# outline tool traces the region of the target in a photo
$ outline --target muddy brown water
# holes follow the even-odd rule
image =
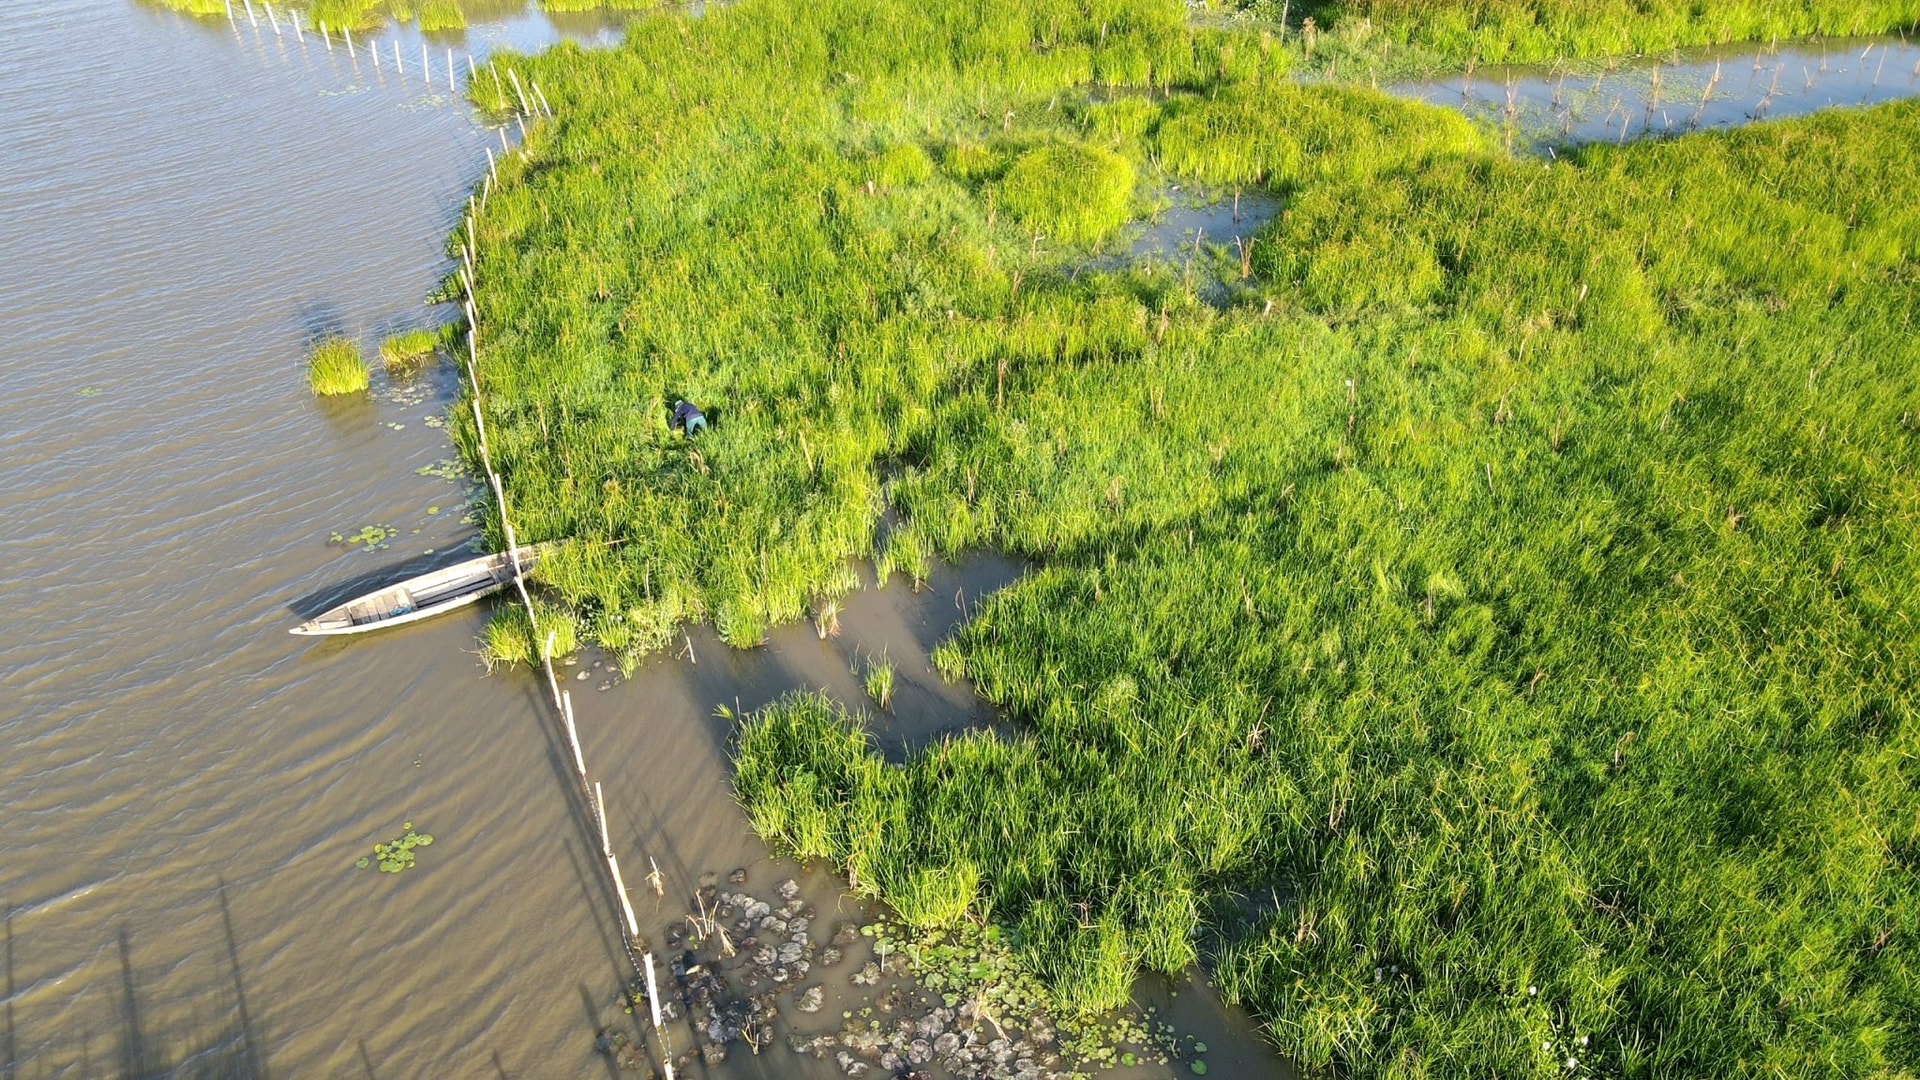
[[[473,652],[484,609],[359,640],[315,642],[286,635],[287,626],[353,587],[462,557],[473,532],[439,418],[454,389],[444,369],[396,382],[378,371],[365,399],[320,402],[306,391],[301,354],[316,334],[346,331],[365,342],[437,319],[421,301],[446,269],[442,243],[498,135],[448,94],[443,55],[618,36],[599,16],[550,20],[507,6],[466,31],[428,35],[438,70],[423,84],[412,28],[361,37],[358,61],[267,22],[199,20],[107,0],[58,0],[8,9],[0,66],[0,604],[9,616],[0,679],[0,911],[5,913],[0,1062],[3,1077],[580,1076],[608,1072],[594,1036],[607,1025],[633,1025],[615,1001],[625,973],[615,916],[538,683],[528,672],[487,675]],[[791,875],[819,911],[861,917],[837,878],[770,858],[731,799],[721,705],[749,710],[796,686],[858,702],[857,657],[885,650],[900,670],[896,708],[876,734],[886,752],[993,719],[976,697],[929,672],[926,651],[982,593],[1008,580],[1018,567],[985,557],[938,573],[918,594],[899,582],[852,598],[836,639],[794,625],[743,654],[693,629],[692,657],[654,656],[629,680],[614,680],[590,653],[568,670],[589,766],[605,782],[614,838],[647,934],[660,941],[703,876],[742,867],[760,891]],[[1208,1045],[1213,1076],[1269,1076],[1282,1071],[1244,1015],[1223,1007],[1203,984],[1142,981],[1140,995]],[[727,1077],[841,1076],[839,1068],[777,1048],[693,1073]],[[403,875],[356,870],[353,863],[410,821],[437,839]],[[365,48],[399,40],[405,67],[372,69]],[[843,971],[828,978],[827,1017],[854,1005]],[[369,526],[388,533],[382,548],[330,542]],[[639,884],[650,857],[662,868],[665,899]],[[1127,1076],[1185,1075],[1175,1066],[1125,1070]]]

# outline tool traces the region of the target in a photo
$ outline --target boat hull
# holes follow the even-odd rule
[[[505,552],[471,560],[399,582],[349,600],[289,630],[299,636],[339,636],[360,634],[422,621],[466,606],[499,592],[514,580],[513,563]],[[533,563],[537,553],[535,548],[523,547],[519,552],[522,567]]]

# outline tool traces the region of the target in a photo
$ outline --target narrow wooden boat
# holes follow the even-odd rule
[[[336,635],[355,634],[419,621],[471,604],[504,588],[514,580],[514,567],[509,554],[501,552],[472,559],[396,583],[347,601],[290,630],[295,635]],[[519,548],[521,566],[530,566],[538,554],[537,544]]]

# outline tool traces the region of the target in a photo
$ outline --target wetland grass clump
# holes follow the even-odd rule
[[[864,662],[862,676],[863,687],[875,706],[884,711],[890,709],[895,682],[895,667],[883,654],[878,657],[868,657]]]
[[[498,666],[524,665],[538,668],[545,652],[548,635],[552,635],[552,656],[559,657],[573,654],[580,646],[578,625],[572,615],[564,608],[536,598],[534,604],[538,628],[537,636],[526,606],[516,603],[504,603],[496,607],[480,636],[480,655],[490,672]]]
[[[1123,156],[1102,148],[1055,142],[1029,151],[1016,158],[1001,180],[998,191],[1002,205],[1029,229],[1061,243],[1082,246],[1098,243],[1128,219],[1135,181],[1134,168]]]
[[[336,335],[322,338],[311,347],[308,356],[307,374],[310,387],[314,395],[325,396],[359,393],[366,390],[370,384],[369,371],[356,342],[350,338]]]
[[[432,355],[442,336],[438,331],[426,329],[413,329],[390,335],[382,343],[379,351],[384,365],[390,373],[405,373],[411,371],[422,361]]]
[[[935,651],[942,674],[965,675],[1017,725],[942,741],[889,766],[856,715],[817,695],[780,700],[739,729],[736,788],[757,831],[800,856],[830,860],[916,925],[989,920],[1056,999],[1086,1011],[1118,1004],[1139,969],[1179,972],[1198,957],[1307,1071],[1389,1077],[1616,1075],[1900,1076],[1920,1071],[1920,779],[1920,547],[1915,315],[1920,309],[1920,105],[1908,103],[1534,161],[1510,159],[1453,114],[1350,86],[1291,86],[1258,36],[1190,29],[1177,3],[967,5],[954,0],[743,0],[690,21],[668,13],[636,19],[623,46],[512,60],[539,80],[558,112],[504,168],[479,226],[487,435],[524,539],[576,538],[541,576],[585,632],[653,648],[698,617],[743,646],[811,611],[824,628],[854,556],[922,578],[930,557],[994,545],[1034,566]],[[1096,260],[1095,239],[1034,241],[1034,208],[1008,204],[1008,175],[1042,148],[1078,146],[1125,159],[1138,191],[1200,183],[1285,199],[1242,263],[1202,243],[1195,262],[1231,262],[1236,289],[1216,307],[1182,268]],[[685,397],[715,419],[692,441],[667,430],[669,403]],[[499,653],[533,654],[531,633],[501,624]],[[472,420],[453,410],[454,438],[472,455]]]

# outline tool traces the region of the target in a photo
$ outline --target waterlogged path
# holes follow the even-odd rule
[[[509,7],[469,30],[422,37],[410,27],[359,38],[356,58],[283,27],[197,20],[108,0],[56,0],[8,13],[0,72],[0,347],[0,598],[11,627],[0,670],[1,1071],[7,1079],[100,1076],[584,1076],[610,1068],[593,1043],[606,1025],[633,1024],[613,1000],[624,970],[610,899],[568,792],[570,765],[526,672],[486,677],[471,652],[482,610],[360,641],[311,643],[284,630],[355,579],[376,580],[463,556],[465,490],[438,420],[454,389],[446,370],[399,382],[378,373],[367,399],[323,403],[307,393],[301,355],[315,334],[346,331],[366,342],[437,318],[421,301],[446,268],[442,245],[499,135],[450,95],[444,57],[618,34],[597,16],[547,20]],[[700,883],[744,867],[745,890],[767,899],[791,876],[822,929],[867,916],[833,877],[770,860],[730,797],[720,703],[750,710],[799,685],[859,700],[855,658],[884,650],[900,670],[888,748],[990,718],[970,693],[929,673],[925,650],[980,596],[1017,570],[991,560],[937,573],[929,591],[869,590],[851,599],[838,639],[784,627],[764,649],[738,654],[697,629],[688,638],[698,662],[656,656],[626,681],[584,656],[571,683],[588,760],[606,782],[609,815],[645,933],[662,944]],[[1214,1076],[1280,1074],[1251,1025],[1201,987],[1142,981],[1140,998],[1208,1048]],[[844,1076],[832,1059],[738,1052],[695,1076]],[[352,866],[409,821],[437,841],[396,877]],[[846,977],[864,958],[855,948],[829,976],[815,1033],[860,1004]],[[386,539],[376,551],[330,541],[371,527]],[[663,872],[664,899],[637,881],[652,858]],[[1187,1074],[1181,1065],[1116,1070],[1127,1078]],[[429,84],[416,61],[423,42],[436,62]]]
[[[1447,80],[1406,83],[1390,86],[1393,93],[1459,109],[1504,133],[1513,149],[1545,152],[1547,147],[1663,136],[1807,114],[1835,107],[1862,106],[1920,95],[1920,43],[1891,38],[1833,40],[1766,47],[1733,46],[1599,65],[1584,63],[1561,68],[1517,67],[1485,68]]]

